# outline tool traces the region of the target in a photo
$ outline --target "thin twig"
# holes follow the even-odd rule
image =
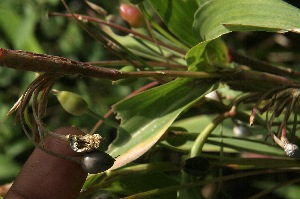
[[[99,61],[85,62],[85,63],[94,65],[99,66],[123,66],[127,64],[129,64],[131,63],[125,60],[108,60],[106,61]],[[187,69],[187,65],[173,64],[165,62],[149,61],[145,61],[146,64],[153,67],[157,67],[174,68],[183,69]],[[141,67],[141,63],[137,61],[131,61],[136,64],[134,65],[140,65]]]
[[[86,15],[74,14],[74,16],[82,21],[86,20],[92,22],[98,23],[104,25],[109,26],[109,27],[118,29],[124,32],[130,33],[134,36],[151,42],[155,43],[155,40],[152,38],[148,36],[144,35],[132,30],[116,24],[108,22],[104,20],[99,19],[94,17],[88,16]],[[182,50],[170,45],[160,41],[157,41],[157,45],[158,44],[181,54],[184,55],[186,54],[186,51]],[[62,16],[70,18],[74,17],[71,15],[73,14],[66,14],[54,12],[51,12],[47,15],[52,16]]]
[[[277,75],[300,79],[300,72],[290,69],[292,68],[288,68],[278,67],[259,60],[252,58],[246,56],[236,52],[232,50],[231,52],[230,50],[231,56],[232,56],[234,61],[240,64],[243,64],[255,70],[263,72],[266,72]]]

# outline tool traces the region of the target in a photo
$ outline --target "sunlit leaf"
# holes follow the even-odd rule
[[[186,55],[186,59],[189,67],[189,70],[193,71],[197,71],[214,72],[220,69],[215,65],[220,65],[224,66],[224,65],[228,60],[228,51],[226,46],[222,40],[220,39],[214,39],[216,40],[208,41],[204,41],[190,49]]]
[[[211,146],[210,145],[211,150],[208,151],[216,151],[217,147],[218,147],[220,152],[220,147],[223,146],[225,152],[229,149],[236,152],[246,152],[258,154],[271,155],[277,155],[286,157],[285,156],[284,151],[280,148],[274,145],[272,146],[262,142],[260,142],[256,140],[246,139],[242,139],[234,137],[230,138],[214,137],[210,137],[207,141]],[[204,147],[204,150],[207,150],[209,148]],[[211,147],[213,146],[212,143],[216,147]]]
[[[114,110],[118,113],[117,117],[121,119],[121,126],[119,127],[118,136],[114,142],[110,146],[108,152],[112,157],[117,157],[113,168],[117,168],[126,164],[136,159],[142,155],[155,144],[177,117],[178,115],[192,104],[202,98],[207,93],[217,88],[214,81],[209,81],[185,79],[178,79],[171,82],[142,93],[129,99],[123,101],[113,106]]]
[[[267,131],[265,129],[249,128],[251,130],[252,136],[247,137],[243,138],[235,136],[233,132],[234,125],[231,120],[225,120],[220,127],[216,128],[208,139],[204,146],[203,151],[210,152],[219,152],[223,145],[223,152],[247,152],[266,155],[285,156],[284,151],[277,146],[268,144],[265,141],[265,136],[267,135]],[[175,122],[172,126],[176,127],[180,127],[185,129],[190,132],[182,135],[177,135],[177,139],[183,142],[181,145],[176,146],[168,141],[168,139],[162,142],[161,141],[161,145],[176,151],[187,152],[193,147],[194,141],[197,137],[203,128],[211,122],[216,116],[215,114],[213,115],[204,115],[193,117],[188,118]],[[224,137],[220,136],[221,132]],[[172,138],[176,140],[176,137]]]
[[[197,1],[195,0],[190,0],[186,1],[182,0],[151,0],[149,1],[153,7],[159,15],[170,31],[171,31],[177,36],[184,41],[193,46],[199,42],[199,39],[196,38],[193,30],[192,27],[193,20],[194,14],[198,7]]]
[[[273,32],[284,31],[290,31],[296,32],[300,27],[300,10],[297,8],[281,0],[267,0],[269,1],[261,0],[256,1],[248,0],[238,0],[240,1],[230,0],[226,1],[220,0],[211,0],[201,6],[196,12],[193,26],[197,35],[204,40],[210,40],[232,31],[269,31]]]

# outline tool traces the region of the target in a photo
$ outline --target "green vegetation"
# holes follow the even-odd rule
[[[105,139],[100,148],[116,159],[112,170],[88,176],[79,198],[94,198],[109,194],[113,198],[213,198],[259,198],[298,198],[300,189],[297,184],[300,180],[296,175],[299,171],[299,151],[285,153],[288,144],[299,145],[298,120],[300,93],[299,53],[300,11],[296,6],[280,0],[254,1],[188,0],[100,1],[67,1],[67,8],[60,0],[28,0],[22,1],[0,0],[0,48],[20,50],[63,57],[79,61],[72,65],[72,75],[68,75],[59,67],[55,76],[64,76],[56,80],[49,72],[49,62],[42,61],[31,71],[23,71],[25,66],[8,64],[0,68],[0,183],[4,184],[13,181],[34,146],[25,135],[19,121],[14,119],[15,113],[7,117],[9,110],[31,84],[27,92],[38,92],[39,98],[30,95],[32,100],[22,103],[20,110],[28,128],[33,130],[32,124],[40,125],[39,120],[43,121],[45,128],[51,130],[64,126],[75,126],[87,133],[98,133]],[[88,62],[99,68],[89,73],[87,68],[81,69],[81,62]],[[45,81],[38,78],[34,71],[44,72]],[[48,98],[47,111],[43,116],[43,107],[46,103]],[[32,118],[39,104],[37,118]],[[15,56],[20,56],[17,51],[11,51]]]

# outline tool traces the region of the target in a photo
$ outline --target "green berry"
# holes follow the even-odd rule
[[[57,98],[61,105],[65,110],[66,111],[71,114],[77,116],[81,115],[87,112],[88,110],[88,105],[86,101],[79,95],[75,93],[67,91],[54,91]]]

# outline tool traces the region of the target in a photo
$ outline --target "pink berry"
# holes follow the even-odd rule
[[[138,8],[132,5],[128,4],[121,4],[120,7],[120,13],[121,17],[131,25],[131,27],[143,27],[144,23],[144,19],[142,14]]]

